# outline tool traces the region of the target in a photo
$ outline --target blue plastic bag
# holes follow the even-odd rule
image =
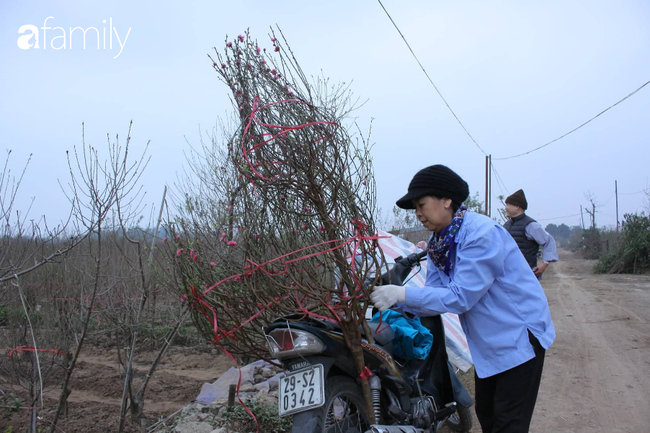
[[[425,359],[429,353],[433,343],[433,335],[427,328],[422,325],[419,318],[409,319],[405,317],[399,312],[392,310],[376,313],[372,318],[371,322],[379,322],[381,313],[382,317],[382,326],[385,324],[389,325],[395,334],[395,339],[393,342],[393,356],[408,360],[417,359]]]

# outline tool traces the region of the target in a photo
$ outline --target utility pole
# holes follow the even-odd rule
[[[489,158],[486,154],[485,161],[485,169],[486,167],[485,176],[485,215],[488,215],[489,189]]]
[[[581,217],[581,222],[583,231],[585,230],[584,225],[583,208],[582,204],[580,207]]]
[[[615,180],[615,188],[616,208],[616,227],[617,239],[619,235],[619,221],[618,202],[617,182],[617,180]]]
[[[489,174],[489,195],[488,193],[489,201],[489,205],[488,216],[491,217],[492,201],[492,187],[492,168],[491,155],[489,155],[489,169],[490,167]]]

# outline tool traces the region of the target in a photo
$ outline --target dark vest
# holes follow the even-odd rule
[[[539,249],[539,245],[536,241],[528,239],[526,236],[525,231],[527,225],[536,221],[525,214],[511,219],[505,223],[504,228],[509,232],[516,242],[520,250],[523,254],[530,267],[533,268],[537,266],[537,256]]]

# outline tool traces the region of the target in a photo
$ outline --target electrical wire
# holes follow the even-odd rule
[[[431,84],[434,88],[449,110],[466,133],[473,142],[483,154],[487,156],[487,153],[483,149],[477,142],[470,133],[453,110],[432,80],[428,73],[412,49],[410,45],[395,22],[382,3],[381,0],[377,0],[393,25],[400,35],[418,64]]]
[[[614,193],[600,206],[604,206],[605,205],[614,197],[615,193]]]
[[[388,11],[380,0],[378,2],[406,45],[428,80],[451,113],[468,136],[480,151],[486,156],[488,155],[474,138],[459,118],[449,104],[433,81],[397,25]],[[648,85],[650,81],[648,81],[626,96],[577,127],[558,137],[542,145],[523,153],[506,157],[494,158],[490,158],[493,160],[506,160],[524,156],[532,153],[548,146],[580,129],[611,109],[623,102],[635,94]],[[508,190],[494,165],[490,164],[497,180],[497,184],[503,195],[506,195]],[[645,191],[644,190],[633,193],[626,194],[621,195],[637,194]],[[566,217],[558,217],[552,219],[562,218]],[[610,197],[606,203],[612,198]]]
[[[492,170],[494,171],[495,177],[497,180],[497,184],[503,195],[506,196],[508,195],[508,189],[502,179],[495,167],[494,164],[491,164]]]
[[[559,219],[572,217],[581,215],[579,212],[578,214],[574,214],[570,215],[556,217],[550,218],[540,219],[535,220],[539,222],[542,221],[546,221]]]
[[[640,190],[640,191],[629,193],[619,193],[619,195],[633,195],[643,193],[647,191],[645,190]]]
[[[629,98],[638,92],[650,83],[650,81],[648,81],[632,92],[614,104],[610,106],[582,124],[568,132],[548,142],[529,151],[519,154],[506,157],[496,158],[492,158],[495,160],[504,160],[511,159],[527,155],[543,148],[565,137],[581,128],[597,118],[612,108],[616,106]]]

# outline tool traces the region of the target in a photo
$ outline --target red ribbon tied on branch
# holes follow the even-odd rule
[[[11,349],[9,353],[8,352],[7,357],[9,357],[14,356],[12,355],[16,353],[31,352],[41,352],[52,353],[60,355],[65,355],[66,353],[62,351],[55,349],[37,349],[33,347],[25,346],[18,346],[18,347]]]

